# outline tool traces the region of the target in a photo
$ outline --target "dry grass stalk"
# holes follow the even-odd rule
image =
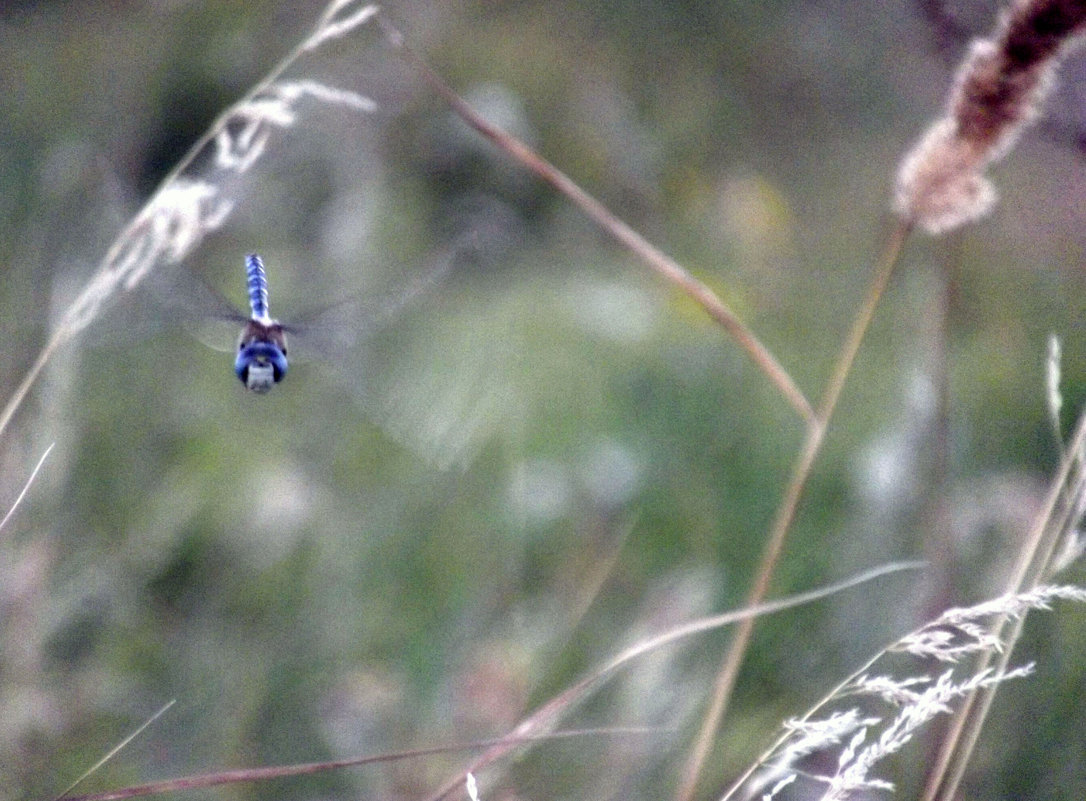
[[[423,79],[436,91],[463,121],[531,173],[558,191],[610,235],[646,263],[648,267],[700,305],[737,343],[790,404],[809,427],[815,424],[814,411],[806,397],[774,355],[728,305],[705,284],[639,234],[565,174],[518,138],[486,120],[460,96],[409,47],[404,36],[383,14],[379,19],[390,43],[401,51],[418,70]]]

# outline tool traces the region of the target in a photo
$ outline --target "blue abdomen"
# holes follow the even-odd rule
[[[251,311],[254,318],[263,319],[268,318],[268,299],[267,280],[262,261],[258,254],[253,253],[246,256],[247,286]]]

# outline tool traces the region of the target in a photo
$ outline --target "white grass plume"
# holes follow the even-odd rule
[[[877,764],[901,750],[931,719],[953,711],[955,703],[980,689],[1033,673],[1032,663],[1001,672],[990,667],[975,668],[973,657],[1004,652],[1010,635],[994,635],[985,622],[998,617],[1022,618],[1029,610],[1048,610],[1056,599],[1086,603],[1086,588],[1051,584],[1026,592],[1005,595],[970,607],[950,609],[876,654],[800,718],[785,722],[783,734],[724,795],[722,801],[733,798],[742,789],[747,797],[772,798],[784,785],[801,779],[824,785],[821,801],[842,801],[865,789],[893,790],[893,785],[873,774]],[[872,667],[892,654],[904,654],[930,664],[931,658],[950,666],[935,676],[921,669],[913,675],[871,674]],[[799,762],[812,754],[825,754],[838,748],[835,770],[831,773],[813,773],[800,769]],[[847,704],[847,709],[831,709]]]

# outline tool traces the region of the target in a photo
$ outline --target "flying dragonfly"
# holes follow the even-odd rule
[[[234,373],[247,389],[264,395],[288,373],[288,336],[297,348],[291,350],[291,357],[343,362],[357,345],[390,323],[406,306],[441,280],[453,261],[452,254],[445,254],[406,281],[392,281],[393,287],[365,296],[350,296],[286,325],[270,315],[268,279],[262,258],[256,252],[245,256],[246,283],[249,311],[248,317],[191,271],[180,269],[165,271],[149,280],[154,305],[169,317],[178,318],[189,332],[214,349],[235,352]]]
[[[147,275],[138,292],[116,310],[97,343],[130,343],[133,337],[147,338],[165,325],[221,352],[232,353],[234,373],[247,390],[263,397],[286,377],[291,363],[314,362],[326,366],[332,382],[355,397],[361,411],[393,438],[438,465],[449,465],[467,458],[492,430],[501,430],[515,410],[505,364],[509,342],[489,335],[471,305],[464,314],[453,313],[441,302],[451,294],[433,291],[452,273],[482,263],[473,233],[455,238],[420,263],[385,261],[378,265],[359,265],[370,272],[362,290],[340,291],[330,304],[319,304],[300,315],[275,319],[269,304],[269,277],[263,258],[253,251],[244,256],[248,313],[207,282],[201,272],[180,264],[166,264]],[[329,275],[307,265],[305,289],[317,289]],[[403,326],[392,327],[410,307],[415,311]],[[505,324],[496,316],[498,331]]]
[[[251,315],[240,334],[234,368],[237,376],[249,390],[259,393],[265,393],[284,378],[288,369],[286,336],[283,324],[269,316],[267,279],[262,260],[258,254],[252,253],[246,257],[247,286]]]

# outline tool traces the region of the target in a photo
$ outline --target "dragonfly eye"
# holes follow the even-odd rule
[[[235,363],[235,373],[248,389],[258,392],[267,392],[274,383],[281,381],[287,372],[288,364],[284,351],[272,342],[259,341],[241,345]]]

